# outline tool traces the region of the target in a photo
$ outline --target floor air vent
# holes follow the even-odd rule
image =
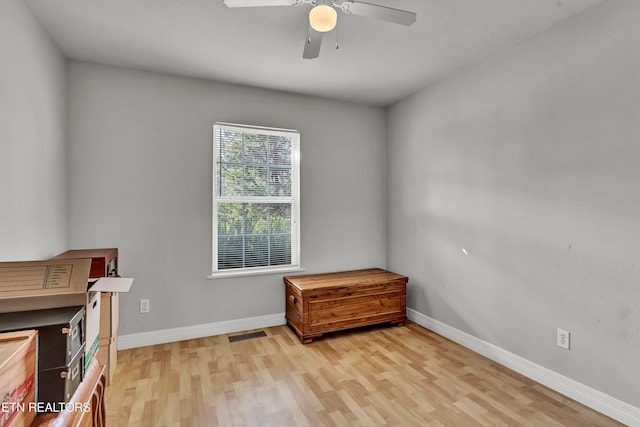
[[[263,331],[260,331],[256,332],[252,332],[233,336],[229,336],[229,340],[230,342],[234,342],[246,340],[261,337],[265,337],[266,333]]]

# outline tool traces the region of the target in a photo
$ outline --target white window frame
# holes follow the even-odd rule
[[[238,124],[218,122],[213,127],[213,146],[212,201],[212,273],[207,277],[211,279],[222,277],[240,276],[262,274],[271,274],[303,270],[300,266],[300,135],[298,131],[289,129],[272,128]],[[292,179],[291,197],[249,196],[218,196],[216,189],[217,163],[217,151],[216,136],[220,129],[225,127],[237,129],[243,131],[269,135],[290,137],[292,141]],[[218,269],[218,204],[226,202],[280,203],[291,203],[291,264],[284,265],[227,269]]]

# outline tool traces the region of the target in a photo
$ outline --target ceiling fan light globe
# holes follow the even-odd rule
[[[337,23],[337,14],[336,10],[332,7],[328,5],[317,5],[310,11],[309,16],[309,21],[310,25],[315,31],[322,32],[328,32],[334,29]]]

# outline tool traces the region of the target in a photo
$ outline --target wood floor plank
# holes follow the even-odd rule
[[[231,343],[225,335],[120,351],[116,373],[106,395],[107,421],[109,426],[153,427],[254,426],[475,426],[622,426],[617,422],[527,378],[409,321],[405,327],[372,327],[330,334],[304,346],[287,326],[265,328],[266,336]]]

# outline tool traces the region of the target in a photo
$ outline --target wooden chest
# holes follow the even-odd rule
[[[372,269],[299,276],[289,276],[284,278],[286,289],[286,321],[295,331],[303,343],[310,343],[313,339],[321,336],[325,333],[356,327],[388,322],[399,325],[404,325],[406,318],[406,289],[407,277],[381,269]]]

